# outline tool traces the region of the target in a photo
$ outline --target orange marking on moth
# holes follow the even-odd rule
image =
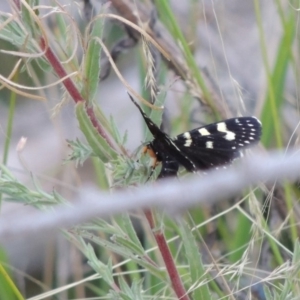
[[[152,159],[153,157],[153,162],[152,167],[153,169],[158,165],[159,161],[158,162],[157,157],[155,153],[151,147],[147,146],[146,145],[143,149],[142,153],[145,154],[147,153]]]

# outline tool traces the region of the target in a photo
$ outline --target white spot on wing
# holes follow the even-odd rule
[[[213,142],[211,141],[207,141],[206,144],[206,148],[213,149]]]
[[[184,146],[186,147],[190,147],[191,143],[192,145],[192,141],[191,134],[189,132],[185,132],[183,135],[186,140]]]
[[[231,141],[235,139],[236,134],[235,133],[231,131],[227,131],[225,138],[226,140]]]
[[[217,129],[219,132],[223,132],[227,134],[224,137],[226,140],[231,141],[235,139],[236,134],[234,132],[230,131],[227,130],[227,127],[225,122],[221,122],[217,124]]]
[[[190,147],[190,146],[192,143],[192,139],[187,139],[185,142],[184,146],[186,147]]]
[[[217,124],[217,130],[221,132],[227,132],[227,127],[225,123],[223,122],[221,122]]]
[[[201,128],[197,131],[203,136],[210,135],[210,132],[205,128]]]
[[[187,139],[191,139],[191,134],[188,132],[186,132],[182,135]]]

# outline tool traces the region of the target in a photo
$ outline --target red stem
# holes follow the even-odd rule
[[[45,39],[41,36],[40,42],[41,50],[45,51],[45,55],[51,65],[55,71],[59,78],[63,78],[67,76],[67,73],[54,53],[50,47],[46,47]],[[86,110],[94,127],[95,127],[100,135],[105,139],[112,149],[115,149],[115,147],[107,135],[105,131],[101,125],[98,121],[93,110],[92,106],[88,106],[86,102]],[[70,78],[65,78],[62,82],[69,93],[75,102],[76,103],[81,102],[85,102],[84,98],[82,96],[73,82]]]
[[[63,78],[67,76],[68,75],[65,70],[62,66],[60,62],[52,51],[52,49],[48,46],[46,49],[46,44],[45,40],[42,36],[40,40],[40,45],[42,50],[45,51],[45,55],[51,65],[55,71],[59,78]],[[71,79],[67,78],[62,81],[62,82],[75,102],[76,103],[81,102],[79,101],[84,101],[83,97],[81,95]]]
[[[174,290],[179,300],[189,300],[189,298],[185,289],[182,282],[178,272],[173,258],[164,235],[161,230],[155,230],[155,224],[153,216],[153,213],[149,210],[145,210],[144,213],[152,230],[159,249],[164,261],[170,279]]]

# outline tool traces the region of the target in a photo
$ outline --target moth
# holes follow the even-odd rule
[[[129,95],[131,100],[139,110],[142,115],[144,120],[154,139],[146,145],[143,152],[149,154],[154,160],[153,169],[161,162],[162,168],[157,178],[176,176],[180,166],[184,167],[189,172],[204,171],[209,169],[216,168],[229,164],[235,159],[242,156],[242,150],[255,145],[259,142],[262,132],[262,126],[260,121],[255,117],[237,117],[206,125],[183,133],[173,138],[161,130],[144,112],[135,100]]]

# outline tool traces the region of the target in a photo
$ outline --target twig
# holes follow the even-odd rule
[[[10,238],[16,238],[29,234],[44,234],[55,229],[62,228],[67,228],[80,223],[85,222],[97,217],[104,217],[109,216],[127,211],[139,209],[148,209],[151,207],[155,207],[166,210],[166,212],[173,214],[200,204],[210,205],[233,196],[239,193],[248,186],[257,184],[261,182],[271,183],[275,181],[282,182],[289,180],[293,181],[300,178],[299,165],[300,167],[300,154],[286,155],[275,153],[268,156],[257,156],[245,159],[237,166],[225,170],[213,171],[205,176],[194,175],[185,180],[171,179],[162,180],[155,183],[155,188],[151,185],[144,186],[133,190],[123,190],[111,194],[98,191],[91,192],[83,192],[78,195],[76,201],[72,201],[74,207],[58,206],[55,213],[51,212],[43,213],[37,211],[35,216],[17,216],[12,223],[11,220],[12,216],[2,216],[0,220],[0,240],[3,241]]]

